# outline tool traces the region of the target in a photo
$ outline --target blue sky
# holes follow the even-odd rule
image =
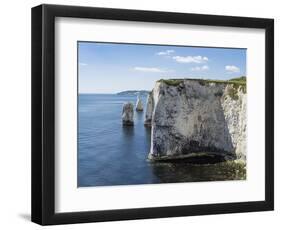
[[[214,48],[179,46],[147,45],[125,44],[86,42],[78,42],[78,65],[79,93],[114,93],[126,90],[151,90],[157,80],[161,79],[178,78],[190,78],[219,79],[226,80],[243,75],[246,76],[246,49]]]

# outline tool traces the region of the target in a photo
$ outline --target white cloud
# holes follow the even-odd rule
[[[181,63],[196,63],[198,64],[207,62],[209,59],[207,57],[203,56],[174,56],[173,59],[178,62]]]
[[[87,66],[89,64],[85,63],[79,62],[79,65],[82,66]]]
[[[202,67],[198,66],[191,68],[192,71],[205,71],[209,70],[209,66],[205,65],[204,66],[200,66]]]
[[[176,51],[172,50],[166,50],[164,51],[163,51],[156,53],[157,55],[164,56],[168,56]]]
[[[227,65],[226,64],[225,69],[228,73],[236,73],[240,72],[240,70],[237,66],[231,65]]]
[[[209,70],[209,66],[205,65],[202,67],[202,70]]]
[[[133,69],[136,71],[146,72],[159,73],[163,73],[168,71],[166,70],[155,67],[134,67]]]

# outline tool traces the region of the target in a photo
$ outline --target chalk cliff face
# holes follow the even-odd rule
[[[151,147],[149,155],[149,159],[155,160],[160,159],[181,157],[196,153],[214,153],[219,154],[227,159],[246,159],[246,85],[230,83],[200,80],[181,80],[165,81],[158,81],[147,99],[146,117],[145,124],[151,125],[152,129],[151,134]]]

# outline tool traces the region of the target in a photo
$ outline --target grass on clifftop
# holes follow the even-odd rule
[[[162,82],[168,85],[172,86],[176,86],[180,84],[184,79],[161,79],[156,82]]]
[[[242,76],[238,78],[234,78],[227,81],[230,83],[235,83],[233,84],[237,83],[236,84],[246,85],[246,77],[244,76]]]
[[[207,83],[223,83],[241,85],[245,85],[246,87],[246,77],[244,76],[242,76],[238,78],[234,78],[229,80],[221,80],[203,79],[195,79],[191,78],[173,79],[161,79],[156,82],[162,82],[168,85],[172,86],[176,86],[178,85],[185,80],[189,80],[200,81],[198,82],[202,85],[204,85]]]

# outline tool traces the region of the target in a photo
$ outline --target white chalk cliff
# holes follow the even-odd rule
[[[145,125],[151,125],[151,147],[149,155],[149,159],[155,160],[160,159],[171,159],[198,153],[213,153],[220,154],[227,159],[246,159],[246,85],[238,83],[185,79],[183,80],[159,80],[148,97],[147,102]]]

